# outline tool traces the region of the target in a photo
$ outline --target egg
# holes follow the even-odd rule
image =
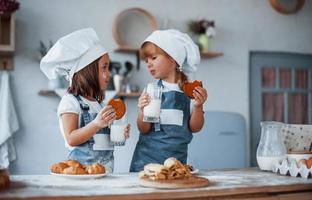
[[[311,157],[307,160],[306,164],[308,169],[310,169],[312,166],[312,157]]]
[[[297,164],[298,164],[298,167],[300,167],[304,165],[307,165],[307,160],[306,159],[303,159],[299,160]]]

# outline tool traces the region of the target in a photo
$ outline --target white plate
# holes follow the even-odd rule
[[[191,171],[191,174],[195,174],[199,173],[199,169],[193,169],[195,170]]]
[[[56,176],[61,177],[73,179],[93,179],[102,177],[107,175],[107,173],[101,174],[88,174],[82,175],[84,174],[79,175],[81,174],[76,175],[64,174],[54,173],[52,173],[50,174]]]

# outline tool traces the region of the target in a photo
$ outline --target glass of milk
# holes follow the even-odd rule
[[[116,120],[111,124],[110,129],[110,140],[111,144],[117,146],[121,146],[125,145],[126,138],[125,137],[125,130],[128,123],[127,117],[126,113],[121,119],[117,120]]]
[[[159,87],[157,83],[150,83],[147,85],[146,92],[147,92],[149,96],[151,101],[150,102],[147,106],[144,107],[143,114],[143,120],[144,122],[159,123],[160,121],[161,99],[162,91],[160,85]]]
[[[284,124],[280,122],[268,121],[264,121],[266,122],[261,122],[261,137],[257,150],[257,162],[261,170],[270,171],[271,171],[274,165],[279,162],[286,158],[286,152],[287,154],[286,148],[284,144],[284,139],[282,136],[281,131],[282,127]]]

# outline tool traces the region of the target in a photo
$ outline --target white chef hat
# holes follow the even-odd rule
[[[186,34],[174,29],[170,29],[168,30],[159,30],[155,31],[145,39],[143,43],[148,42],[152,42],[163,50],[169,55],[177,62],[180,67],[180,70],[186,73],[191,73],[197,70],[197,67],[200,62],[200,55],[198,46],[194,43],[192,39]]]
[[[44,74],[50,79],[56,78],[61,75],[65,75],[66,79],[71,83],[74,74],[85,67],[89,64],[103,55],[107,53],[107,52],[101,45],[98,37],[95,31],[91,28],[84,29],[78,30],[63,37],[59,39],[42,59],[40,63],[40,67]]]

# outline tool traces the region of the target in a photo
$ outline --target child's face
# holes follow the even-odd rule
[[[109,64],[109,58],[108,54],[106,54],[102,56],[98,62],[99,79],[99,83],[102,90],[105,90],[109,82],[110,77]]]
[[[170,80],[174,77],[176,70],[176,63],[174,60],[164,53],[157,51],[153,50],[148,53],[148,54],[145,58],[145,63],[146,61],[149,70],[152,76],[156,79],[161,79],[166,81]]]

